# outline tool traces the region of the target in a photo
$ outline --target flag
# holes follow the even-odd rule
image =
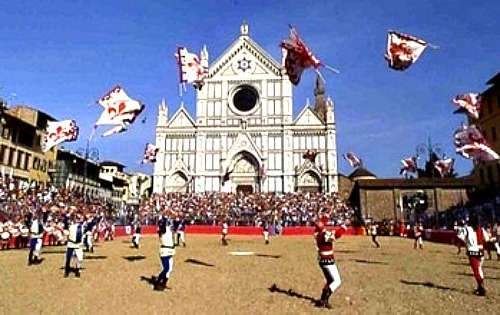
[[[454,159],[450,158],[449,158],[447,159],[438,160],[434,162],[434,166],[439,172],[441,176],[441,177],[445,178],[446,177],[450,177],[451,174],[452,176],[454,164]]]
[[[415,157],[411,157],[401,160],[402,167],[400,171],[400,174],[413,173],[417,172],[417,168],[416,159]]]
[[[44,136],[43,148],[43,152],[47,152],[53,147],[63,142],[68,141],[68,142],[77,140],[79,131],[75,120],[66,120],[62,121],[48,121]]]
[[[262,164],[261,168],[260,169],[260,173],[261,181],[264,182],[266,180],[267,176],[267,172],[265,164]]]
[[[473,143],[472,144],[468,144],[456,149],[456,152],[468,159],[471,159],[477,162],[486,162],[490,161],[499,160],[500,156],[491,148],[487,144]]]
[[[98,102],[103,107],[103,111],[94,126],[105,125],[119,125],[104,133],[102,136],[107,136],[112,134],[126,131],[128,125],[132,124],[140,113],[144,110],[145,106],[130,98],[120,86],[117,86],[102,97]]]
[[[208,72],[208,64],[203,64],[207,61],[200,61],[197,55],[188,51],[186,47],[178,47],[176,55],[177,61],[179,67],[180,79],[180,84],[191,83],[200,91],[204,83],[205,76]]]
[[[388,62],[389,67],[393,69],[402,71],[405,70],[415,63],[428,45],[425,41],[406,34],[396,32],[392,30],[388,32],[387,48],[385,58]]]
[[[101,137],[106,137],[111,135],[114,134],[125,132],[127,129],[126,125],[124,124],[120,125],[119,125],[112,128],[102,134]]]
[[[297,85],[300,81],[302,73],[305,69],[312,67],[318,69],[321,64],[320,60],[315,57],[314,55],[300,38],[294,28],[290,26],[290,37],[282,41],[280,47],[286,50],[285,65],[286,71],[292,84]]]
[[[454,144],[456,148],[456,152],[464,157],[464,158],[471,159],[477,162],[484,162],[488,161],[497,160],[500,158],[498,154],[490,147],[485,138],[479,129],[474,125],[467,126],[462,126],[457,129],[454,134]]]
[[[148,162],[152,163],[156,162],[156,156],[159,151],[159,148],[152,144],[148,143],[147,143],[144,151],[143,158],[143,163],[147,163]]]
[[[356,156],[353,152],[349,152],[345,155],[343,155],[344,159],[346,159],[352,167],[356,168],[361,166],[362,164],[361,160],[357,157]]]
[[[480,94],[472,93],[468,93],[464,94],[458,95],[450,101],[460,108],[454,113],[456,113],[461,111],[465,111],[474,118],[478,120],[481,107],[481,98]]]
[[[224,186],[225,182],[229,181],[230,177],[230,176],[234,171],[234,169],[229,167],[226,170],[226,171],[222,178],[222,183]]]
[[[315,159],[318,154],[319,153],[315,150],[306,150],[303,155],[303,158],[306,159],[311,160],[309,161],[314,162]]]

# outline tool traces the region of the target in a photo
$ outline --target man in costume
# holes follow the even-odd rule
[[[185,246],[186,248],[185,234],[185,230],[186,226],[185,221],[183,217],[177,216],[174,221],[173,224],[174,229],[175,233],[175,246],[180,246],[181,241],[184,248]]]
[[[140,243],[139,243],[140,241],[142,228],[141,224],[139,220],[136,220],[133,226],[134,232],[132,238],[132,244],[134,248],[139,249]]]
[[[323,222],[317,221],[315,224],[315,231],[314,236],[317,248],[319,265],[325,277],[326,282],[322,290],[320,301],[318,301],[317,306],[332,309],[329,299],[332,294],[341,284],[341,280],[339,272],[336,265],[333,247],[334,242],[342,236],[347,229],[345,224],[335,231],[334,232],[327,230]]]
[[[89,214],[86,221],[84,228],[85,232],[84,243],[87,253],[88,252],[94,253],[93,240],[94,231],[96,228],[96,223],[95,218],[91,215]]]
[[[68,277],[70,273],[71,269],[71,260],[75,254],[77,262],[76,261],[75,277],[80,278],[80,269],[82,268],[83,260],[83,254],[84,228],[82,223],[83,221],[83,215],[79,214],[76,214],[74,222],[69,226],[69,233],[67,242],[67,246],[64,277]]]
[[[489,241],[489,236],[479,222],[479,218],[476,213],[470,216],[468,225],[463,228],[458,235],[459,238],[464,241],[466,249],[466,253],[469,259],[469,263],[477,283],[477,288],[474,294],[481,296],[486,296],[486,290],[484,284],[484,275],[482,266],[484,261],[484,244]]]
[[[158,232],[160,244],[159,254],[162,265],[162,270],[157,277],[154,282],[154,290],[159,291],[165,290],[171,273],[173,269],[173,256],[175,253],[174,237],[173,235],[172,228],[169,223],[168,217],[162,217],[158,223]]]
[[[264,240],[266,245],[269,245],[269,225],[267,221],[263,221],[262,224],[263,234]]]
[[[221,243],[223,246],[227,246],[228,244],[227,239],[228,229],[228,225],[226,221],[224,221],[222,222],[221,231]]]
[[[377,248],[380,248],[380,245],[377,240],[378,230],[378,225],[374,223],[373,222],[370,226],[370,233],[372,238],[372,242],[376,245]]]
[[[44,226],[40,217],[40,214],[35,214],[32,221],[29,223],[30,229],[30,238],[29,245],[30,249],[28,257],[28,265],[37,264],[41,263],[42,259],[40,258],[43,241]]]
[[[415,237],[414,245],[414,249],[417,249],[417,243],[419,247],[421,249],[423,249],[423,234],[424,230],[423,225],[421,222],[414,226],[414,239]]]

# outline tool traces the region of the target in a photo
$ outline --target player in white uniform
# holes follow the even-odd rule
[[[158,232],[160,244],[159,252],[160,258],[162,265],[162,270],[159,274],[154,283],[154,290],[161,291],[165,290],[173,268],[173,257],[175,253],[175,249],[173,232],[167,218],[163,217],[158,224]]]
[[[37,264],[41,263],[42,259],[40,258],[43,240],[44,227],[42,221],[39,217],[39,215],[35,215],[34,219],[30,225],[30,249],[28,259],[28,265]]]
[[[227,238],[228,230],[228,226],[227,222],[224,221],[222,224],[221,233],[221,243],[223,246],[227,246],[228,245]]]
[[[75,277],[80,278],[80,269],[82,268],[83,260],[83,254],[84,228],[82,223],[83,219],[83,215],[77,214],[74,222],[69,227],[69,233],[67,242],[67,246],[64,277],[68,277],[70,273],[71,269],[71,261],[74,255],[77,260],[75,272]]]

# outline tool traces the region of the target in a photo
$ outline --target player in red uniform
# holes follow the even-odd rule
[[[473,272],[474,277],[477,283],[477,288],[474,294],[481,296],[486,296],[486,290],[484,284],[483,261],[484,263],[484,244],[489,241],[489,236],[485,230],[480,224],[478,215],[474,213],[471,216],[469,220],[469,224],[464,227],[457,236],[465,243],[466,251],[469,261],[470,266]]]
[[[414,249],[417,249],[417,244],[421,250],[422,248],[423,250],[423,238],[424,228],[422,223],[421,222],[417,224],[419,225],[415,225],[414,230],[414,239],[415,237],[414,245]]]
[[[326,229],[324,223],[318,220],[315,224],[315,228],[314,239],[315,237],[318,253],[318,257],[319,265],[326,279],[326,283],[322,290],[321,298],[317,305],[318,307],[333,308],[329,302],[330,295],[341,285],[341,280],[339,272],[335,263],[335,258],[333,248],[333,243],[344,234],[347,228],[344,223],[338,230],[333,232]]]

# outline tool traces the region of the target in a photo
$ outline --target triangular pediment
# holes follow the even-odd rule
[[[313,126],[324,125],[323,121],[320,119],[316,113],[310,106],[306,105],[302,111],[299,114],[294,123],[297,126]]]
[[[171,175],[177,172],[180,172],[187,176],[189,176],[189,172],[190,173],[188,168],[184,162],[180,153],[179,155],[178,153],[177,158],[172,167],[169,175]]]
[[[230,165],[232,159],[239,153],[243,152],[247,152],[256,158],[259,162],[263,160],[262,154],[249,134],[239,134],[233,143],[231,147],[228,152],[227,160]]]
[[[308,159],[304,159],[304,161],[300,167],[296,168],[296,173],[298,176],[302,176],[303,174],[307,172],[312,171],[319,175],[321,174],[321,170],[317,164]]]
[[[195,126],[195,122],[194,121],[184,107],[185,106],[181,106],[178,111],[174,114],[171,120],[169,121],[168,126],[170,128],[191,128]]]
[[[246,75],[267,74],[275,76],[281,76],[281,67],[279,63],[248,36],[240,36],[210,67],[208,77],[210,79],[216,79],[220,77],[235,76],[240,77]]]

